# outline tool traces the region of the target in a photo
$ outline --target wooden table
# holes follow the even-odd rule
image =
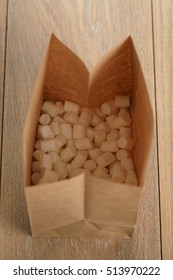
[[[172,53],[173,43],[172,29],[173,15],[173,1],[169,0],[162,1],[156,0],[60,0],[0,0],[0,138],[2,142],[1,157],[1,200],[0,259],[162,259],[173,259],[173,154],[172,133],[173,113],[173,90],[172,81],[173,57]],[[52,31],[58,37],[86,63],[87,67],[91,69],[102,55],[130,34],[132,37],[140,59],[147,85],[155,116],[155,137],[146,185],[144,191],[137,225],[132,240],[106,240],[78,239],[36,238],[31,237],[22,183],[22,138],[23,128],[29,101],[42,58]]]

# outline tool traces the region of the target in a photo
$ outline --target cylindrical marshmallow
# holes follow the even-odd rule
[[[106,132],[103,130],[96,130],[95,132],[94,139],[94,143],[96,147],[100,147],[103,141],[104,143],[106,136]]]
[[[40,178],[40,173],[36,172],[32,174],[31,179],[33,185],[36,185]]]
[[[74,139],[78,139],[85,138],[86,136],[86,131],[87,133],[86,126],[82,124],[75,124],[73,127],[73,137]]]
[[[71,124],[65,123],[67,124],[60,124],[60,128],[61,134],[65,136],[66,139],[71,139],[72,137],[72,128]]]
[[[103,122],[99,124],[94,128],[97,130],[103,130],[107,132],[107,133],[111,131],[109,130],[111,130],[109,124],[107,122]]]
[[[93,148],[93,144],[89,138],[83,138],[81,139],[76,139],[75,141],[75,145],[78,151],[79,150],[86,150],[91,149]]]
[[[32,164],[32,168],[31,168],[33,173],[41,171],[40,170],[40,168],[39,161],[33,161]]]
[[[75,143],[74,139],[68,139],[66,145],[66,147],[72,147],[73,150],[74,148],[77,152],[75,145]]]
[[[100,108],[96,108],[95,111],[96,115],[104,121],[106,120],[106,116],[108,116],[102,112]]]
[[[129,107],[130,105],[130,96],[128,95],[116,95],[115,100],[115,106],[120,107]]]
[[[89,170],[92,171],[96,168],[96,162],[94,160],[90,159],[91,160],[86,160],[84,164],[84,168]]]
[[[106,120],[106,121],[109,125],[111,129],[114,129],[114,121],[116,120],[117,116],[113,115],[111,115],[107,117]]]
[[[126,174],[126,178],[125,183],[128,184],[133,185],[137,185],[138,183],[138,182],[135,172],[132,170],[127,170]]]
[[[122,116],[115,117],[114,121],[112,123],[111,128],[121,129],[119,128],[126,126],[127,126],[131,124],[131,119],[129,114],[124,114],[126,115],[120,115]]]
[[[125,138],[130,138],[131,136],[131,128],[127,127],[121,127],[119,130],[119,135],[122,136],[127,137]]]
[[[41,156],[39,162],[40,171],[42,168],[51,169],[52,169],[52,160],[50,156],[46,154],[45,154]]]
[[[54,122],[50,123],[50,127],[52,130],[54,135],[56,136],[60,134],[60,130],[59,123],[57,122],[52,121]]]
[[[59,114],[59,108],[54,104],[48,101],[45,101],[42,106],[42,110],[43,112],[48,114],[52,117],[54,117]]]
[[[76,150],[76,149],[71,146],[69,147],[67,147],[61,151],[60,155],[62,160],[65,162],[68,162],[72,160],[75,156],[77,151]]]
[[[47,182],[52,183],[58,181],[59,179],[58,173],[52,170],[44,168],[45,169],[42,169],[40,173],[40,177],[41,179],[46,181]]]
[[[121,162],[119,161],[115,161],[108,166],[110,176],[111,175],[112,177],[112,172],[114,168],[115,165],[121,165]]]
[[[73,125],[77,123],[78,119],[78,115],[76,113],[72,112],[66,112],[64,116],[64,120],[69,123]]]
[[[87,155],[88,155],[87,151],[78,151],[76,155],[71,164],[73,168],[81,168],[84,164],[87,159]]]
[[[40,156],[44,154],[44,152],[40,150],[36,150],[33,152],[33,156],[36,161],[39,161],[40,157]]]
[[[117,143],[119,147],[120,148],[128,150],[131,150],[133,147],[134,143],[133,139],[124,137],[120,137],[117,142]]]
[[[92,118],[90,123],[91,127],[94,127],[103,122],[101,118],[99,118],[95,113]]]
[[[53,122],[56,122],[60,124],[66,123],[66,122],[62,117],[58,116],[57,116],[53,118]]]
[[[101,146],[101,150],[104,152],[117,152],[119,148],[117,144],[117,141],[115,140],[112,140],[108,141],[104,141]]]
[[[96,168],[92,173],[93,176],[101,178],[110,178],[110,175],[102,168],[104,167],[98,166]]]
[[[50,126],[48,125],[43,125],[45,126],[39,125],[38,128],[38,134],[39,138],[44,139],[52,139],[54,138],[54,134]]]
[[[101,110],[104,114],[108,115],[112,113],[116,110],[115,101],[114,99],[111,99],[101,105]]]
[[[61,158],[56,151],[51,151],[53,152],[49,152],[48,154],[51,158],[52,164],[54,164],[58,161],[62,161]]]
[[[77,114],[78,115],[79,114],[80,106],[79,105],[69,101],[65,101],[64,106],[64,111],[67,112],[71,111]]]
[[[99,156],[103,153],[102,152],[100,148],[96,148],[92,149],[88,151],[89,155],[90,158],[94,160]]]
[[[93,141],[95,133],[95,130],[93,128],[89,127],[87,127],[87,137],[90,138],[91,141]]]
[[[116,158],[120,161],[125,158],[129,157],[130,155],[130,151],[122,149],[119,149],[116,154]]]
[[[115,140],[119,138],[119,133],[117,129],[116,132],[112,132],[108,133],[106,137],[108,141],[113,140]]]
[[[83,111],[80,116],[78,120],[79,125],[80,124],[84,124],[82,125],[88,126],[90,123],[92,119],[93,115],[94,114],[88,111]]]
[[[51,117],[47,114],[42,114],[39,119],[39,123],[42,125],[46,125],[50,124],[51,120]]]
[[[129,108],[120,108],[118,114],[120,116],[124,114],[125,113],[129,113]]]
[[[112,170],[112,179],[117,182],[122,183],[124,182],[126,178],[126,174],[125,170],[122,166],[117,164],[116,166],[115,164]]]
[[[59,101],[54,104],[58,107],[59,110],[59,113],[57,114],[61,115],[64,111],[64,106],[62,102]]]
[[[58,173],[59,177],[60,180],[64,179],[68,176],[67,175],[66,163],[61,161],[62,162],[56,162],[53,166],[53,170],[54,170]]]
[[[47,152],[54,151],[58,151],[61,147],[65,145],[66,141],[66,138],[62,135],[58,135],[55,139],[41,140],[36,141],[35,146],[36,149],[40,149],[42,151]]]
[[[65,145],[67,141],[65,137],[66,136],[59,134],[61,135],[56,136],[55,140],[56,144],[59,148],[61,148]]]
[[[109,165],[110,164],[115,161],[115,156],[110,152],[106,152],[102,154],[96,158],[96,161],[99,166],[103,166],[104,167]]]
[[[124,158],[121,160],[121,164],[124,169],[129,170],[134,170],[134,166],[133,159],[131,158],[126,158],[128,157]]]

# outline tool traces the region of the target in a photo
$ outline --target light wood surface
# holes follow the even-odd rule
[[[4,122],[4,131],[2,173],[1,208],[1,242],[0,259],[7,259],[161,259],[161,253],[159,205],[158,180],[157,149],[155,137],[146,185],[143,194],[138,221],[133,238],[129,240],[108,240],[43,238],[31,238],[22,184],[23,179],[22,170],[22,141],[23,127],[30,98],[39,67],[49,39],[52,32],[84,61],[90,71],[103,54],[127,37],[131,35],[139,55],[154,111],[155,104],[152,23],[151,0],[98,0],[64,0],[60,1],[52,0],[48,1],[44,0],[9,0],[8,16],[9,20],[8,25],[5,95]]]
[[[6,31],[6,15],[7,1],[5,0],[1,0],[0,3],[0,146],[1,148],[2,133],[2,128],[3,110],[3,102],[4,80],[4,68],[5,50]],[[1,157],[1,149],[0,150],[0,159]],[[1,166],[1,160],[0,162],[0,168]]]
[[[162,247],[162,253],[163,259],[173,259],[173,131],[172,127],[173,119],[173,70],[173,35],[171,22],[173,24],[173,1],[169,0],[165,1],[161,1],[155,0],[153,3],[154,27],[154,37],[155,57],[156,87],[157,109],[158,140],[159,152],[159,166],[160,188],[161,210]]]

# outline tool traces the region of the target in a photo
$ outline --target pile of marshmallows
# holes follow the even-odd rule
[[[93,111],[90,109],[80,107],[79,105],[69,101],[52,103],[51,101],[45,101],[42,106],[42,110],[37,131],[37,139],[35,143],[35,150],[33,154],[32,171],[32,185],[49,183],[73,177],[83,172],[87,172],[94,176],[122,183],[137,185],[137,178],[135,173],[133,160],[131,157],[131,151],[134,145],[134,141],[131,137],[131,117],[129,112],[130,100],[130,96],[117,95],[114,99],[111,99],[101,105],[101,108],[97,108]]]

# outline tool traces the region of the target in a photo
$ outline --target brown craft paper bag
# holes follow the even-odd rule
[[[153,132],[153,116],[147,90],[139,61],[134,47],[130,37],[102,58],[90,74],[82,61],[70,50],[65,46],[53,35],[52,36],[36,82],[31,99],[24,129],[24,180],[25,192],[33,237],[34,236],[74,236],[78,237],[87,236],[100,238],[105,237],[113,237],[117,236],[130,237],[132,236],[137,217],[141,194],[145,181],[147,164],[151,147]],[[79,104],[84,107],[94,108],[99,106],[104,102],[115,96],[117,94],[131,94],[132,135],[135,141],[135,145],[133,155],[139,186],[135,186],[117,183],[112,182],[83,174],[73,178],[50,184],[31,186],[31,164],[37,126],[43,100],[68,100]]]

